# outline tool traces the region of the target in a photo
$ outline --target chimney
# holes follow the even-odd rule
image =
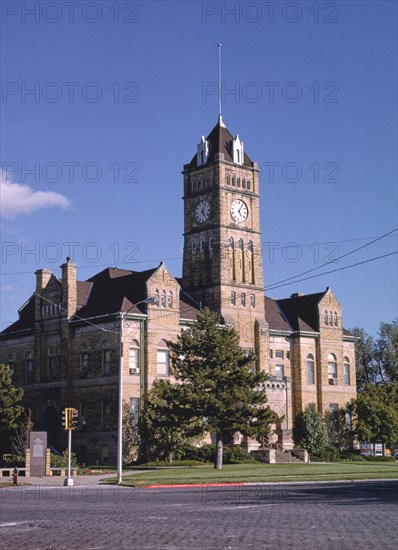
[[[71,258],[67,257],[66,263],[60,266],[62,271],[62,303],[63,313],[68,319],[76,313],[77,305],[77,289],[76,274],[77,268],[76,264],[72,262]]]
[[[35,305],[35,319],[37,320],[41,319],[42,315],[41,308],[41,297],[42,291],[47,285],[52,275],[51,271],[47,269],[41,269],[35,272],[36,278],[36,282]]]

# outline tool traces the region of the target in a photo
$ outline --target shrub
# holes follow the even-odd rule
[[[311,461],[320,462],[335,462],[339,460],[340,459],[340,455],[338,451],[333,447],[324,447],[326,448],[319,450],[318,452],[310,454],[311,458]]]
[[[68,463],[68,454],[67,450],[64,450],[62,454],[63,455],[57,455],[51,452],[51,456],[50,461],[51,467],[58,468],[63,467],[67,467]],[[71,467],[75,468],[79,466],[77,459],[77,457],[75,453],[71,453]]]
[[[4,455],[3,456],[3,461],[6,468],[17,467],[25,467],[25,456],[21,455],[10,454],[6,454]]]
[[[390,462],[395,460],[394,457],[380,456],[366,456],[365,455],[364,460],[372,462]]]
[[[352,451],[344,451],[340,453],[340,456],[342,460],[351,461],[362,461],[365,459],[361,456],[360,452]]]

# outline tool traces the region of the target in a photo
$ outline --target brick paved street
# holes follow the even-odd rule
[[[225,550],[297,548],[311,549],[347,549],[396,548],[398,544],[398,481],[387,481],[275,485],[185,489],[132,489],[90,484],[67,488],[57,485],[33,485],[1,490],[0,548],[4,550],[27,549],[77,549],[82,550],[107,549],[204,550],[216,549]]]

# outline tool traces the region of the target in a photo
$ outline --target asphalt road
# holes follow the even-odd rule
[[[338,483],[262,485],[241,487],[201,487],[193,489],[134,489],[95,485],[69,487],[37,485],[1,489],[0,546],[2,550],[38,549],[97,550],[103,549],[204,550],[216,549],[247,550],[298,548],[306,550],[319,549],[389,549],[398,547],[398,480]]]

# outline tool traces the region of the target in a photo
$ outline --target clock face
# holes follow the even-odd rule
[[[211,209],[209,201],[205,200],[201,200],[197,205],[195,211],[195,218],[198,223],[203,223],[208,220],[208,219],[210,215],[210,211]]]
[[[248,216],[248,209],[246,205],[242,200],[238,199],[237,199],[232,202],[230,209],[231,215],[234,221],[239,222],[237,223],[242,222],[246,220]]]

